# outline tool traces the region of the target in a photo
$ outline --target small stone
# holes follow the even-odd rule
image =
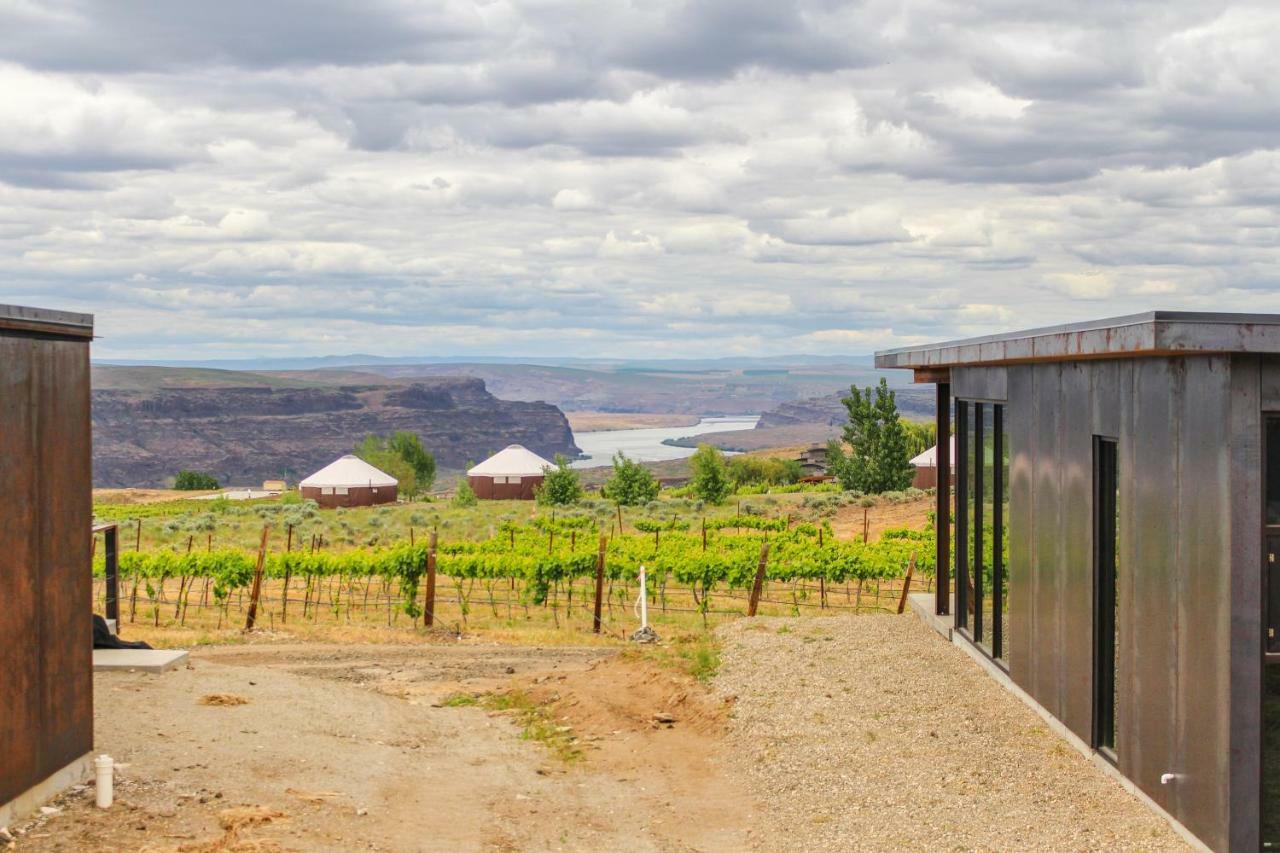
[[[676,722],[676,717],[669,713],[660,711],[653,715],[653,720],[659,723],[668,724]]]
[[[46,816],[50,816],[58,814],[63,810],[52,806],[42,806],[40,809],[40,813]]]

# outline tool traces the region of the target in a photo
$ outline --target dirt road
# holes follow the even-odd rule
[[[105,812],[92,807],[92,787],[59,800],[62,811],[23,827],[19,850],[602,850],[680,851],[741,849],[749,845],[751,799],[721,767],[725,707],[691,679],[642,659],[620,658],[607,650],[497,646],[330,646],[313,644],[241,646],[196,650],[189,668],[161,675],[111,673],[95,676],[97,750],[121,761],[116,806]],[[539,743],[525,740],[515,718],[476,707],[443,707],[445,697],[497,688],[526,690],[556,726],[568,726],[583,756],[568,764]],[[204,705],[201,698],[221,694],[247,699],[244,705]]]

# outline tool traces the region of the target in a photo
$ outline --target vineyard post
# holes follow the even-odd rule
[[[292,543],[294,526],[293,524],[287,524],[287,540],[286,553],[291,552]]]
[[[767,565],[769,549],[769,544],[766,540],[762,545],[760,557],[749,600],[748,616],[752,618],[756,615]]]
[[[140,516],[137,520],[135,547],[135,551],[140,551],[140,547],[142,524],[142,519]]]
[[[288,590],[291,577],[292,562],[286,558],[285,565],[285,571],[282,594],[282,625],[287,623]]]
[[[267,543],[270,526],[264,524],[255,570],[250,603],[247,615],[245,629],[247,631],[253,629],[256,620],[257,610],[261,589],[262,579],[265,561]]]
[[[702,520],[702,550],[705,552],[707,548],[707,531],[706,520],[705,515]]]
[[[869,511],[867,507],[864,507],[864,514],[863,544],[867,544],[868,540],[868,533],[869,529],[868,514]]]
[[[823,529],[820,525],[818,528],[818,544],[820,548],[824,545],[823,533]]]
[[[917,555],[914,551],[911,556],[900,597],[897,609],[897,613],[901,615],[905,610],[911,582],[915,568],[917,559]]]
[[[414,529],[411,525],[409,528],[409,533],[410,543],[411,547],[415,545],[415,540]]]
[[[600,634],[602,625],[602,598],[607,539],[602,533],[600,537],[596,564],[593,627],[593,633]]]
[[[616,505],[617,514],[618,534],[621,535],[623,531],[623,519],[621,507],[621,502]]]
[[[212,532],[207,535],[207,553],[211,553],[212,547]]]
[[[429,537],[427,556],[427,572],[424,611],[424,626],[431,627],[434,623],[435,591],[436,583],[436,553],[438,537],[437,531],[432,530]]]

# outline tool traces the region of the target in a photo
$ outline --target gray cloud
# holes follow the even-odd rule
[[[1280,310],[1275,247],[1280,240],[1280,13],[1271,4],[1170,2],[926,1],[738,0],[399,2],[163,3],[13,0],[0,11],[0,300],[96,312],[99,356],[210,357],[251,353],[542,353],[623,355],[865,351],[890,344],[1159,307]]]

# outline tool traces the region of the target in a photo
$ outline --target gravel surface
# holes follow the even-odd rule
[[[721,629],[725,647],[716,689],[737,699],[730,737],[731,760],[761,802],[764,824],[754,833],[760,850],[881,850],[889,848],[1003,850],[1190,850],[1166,823],[1047,728],[1041,719],[970,660],[912,616],[863,615],[832,618],[739,620]]]

